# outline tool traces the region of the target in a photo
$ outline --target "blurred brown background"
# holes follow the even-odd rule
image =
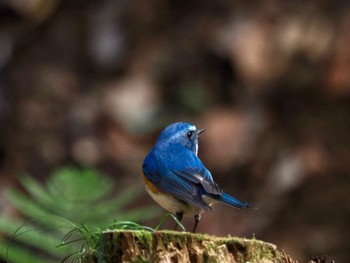
[[[187,121],[207,130],[201,135],[199,155],[224,190],[255,205],[257,210],[240,211],[221,205],[215,206],[213,215],[205,214],[199,226],[199,232],[221,235],[253,236],[274,243],[301,262],[305,262],[313,256],[327,255],[338,262],[348,262],[350,254],[350,207],[349,202],[350,178],[350,7],[347,1],[238,1],[230,0],[210,1],[40,0],[5,0],[0,3],[0,188],[16,185],[16,176],[23,171],[43,180],[55,168],[68,164],[95,166],[116,180],[119,188],[142,183],[141,176],[142,161],[162,128],[174,121]],[[0,197],[0,213],[12,213],[4,198]],[[145,193],[142,203],[149,204],[153,202]],[[183,221],[188,228],[192,227],[192,218]],[[144,223],[153,226],[157,224],[156,220]],[[164,227],[172,227],[172,221]]]

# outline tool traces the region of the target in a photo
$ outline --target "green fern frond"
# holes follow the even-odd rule
[[[26,192],[6,188],[5,196],[13,206],[19,211],[23,218],[11,218],[6,216],[0,217],[0,232],[3,236],[0,240],[0,258],[7,260],[12,263],[35,262],[57,262],[59,258],[68,260],[78,261],[82,250],[93,250],[97,248],[100,241],[101,234],[113,219],[120,221],[123,223],[113,222],[113,227],[121,227],[133,229],[142,228],[139,224],[129,222],[148,219],[159,215],[159,210],[152,206],[131,210],[126,208],[139,197],[141,193],[139,187],[132,187],[123,191],[117,196],[113,196],[114,183],[95,169],[90,168],[80,169],[73,167],[65,167],[52,173],[45,184],[37,181],[27,174],[22,175],[19,180]]]

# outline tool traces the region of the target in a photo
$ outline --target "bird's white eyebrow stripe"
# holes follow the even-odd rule
[[[196,130],[196,126],[192,125],[194,126],[190,126],[189,129],[191,131],[195,131]]]
[[[197,129],[195,125],[193,125],[189,127],[188,130],[191,131],[196,131]],[[179,137],[184,135],[182,134],[180,134],[176,133],[172,136],[170,137],[172,138],[174,138]]]

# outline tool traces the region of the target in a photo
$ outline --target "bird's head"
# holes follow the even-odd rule
[[[204,129],[198,129],[195,125],[183,122],[178,122],[170,125],[165,128],[161,133],[158,139],[158,143],[170,144],[173,143],[178,143],[188,148],[192,151],[197,155],[198,151],[198,135],[204,131]]]

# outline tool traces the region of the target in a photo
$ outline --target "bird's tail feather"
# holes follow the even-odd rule
[[[222,193],[218,198],[218,200],[230,205],[231,205],[238,208],[243,208],[249,207],[253,206],[246,202],[243,202],[225,193]]]

